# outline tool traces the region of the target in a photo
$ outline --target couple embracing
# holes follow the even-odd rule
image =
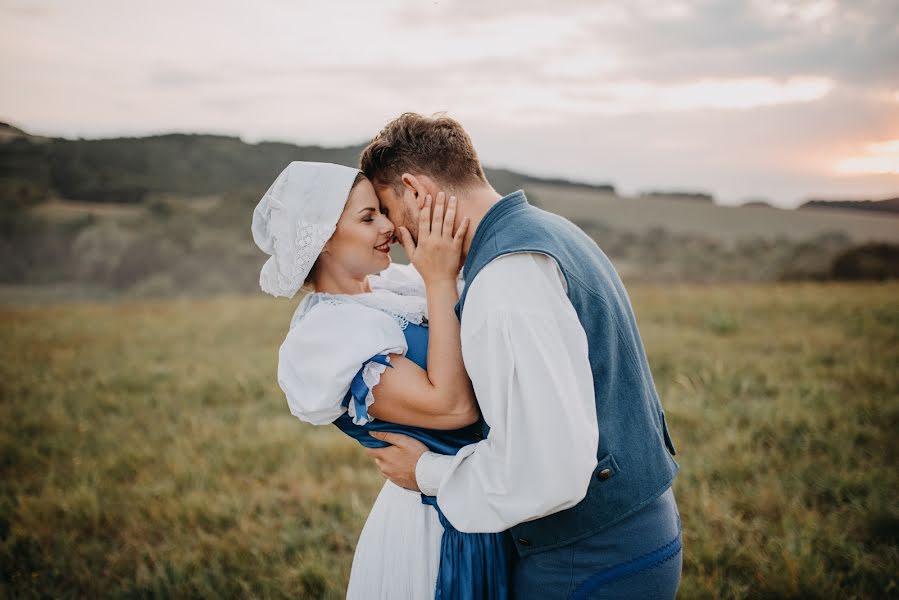
[[[325,163],[293,162],[279,176],[256,207],[251,225],[255,242],[269,257],[259,276],[263,291],[286,298],[305,290],[279,353],[278,380],[293,415],[315,425],[333,424],[364,447],[387,479],[360,534],[346,596],[363,599],[623,598],[668,600],[675,596],[681,573],[681,526],[671,487],[678,465],[627,293],[606,254],[572,222],[531,205],[521,190],[503,197],[490,186],[469,137],[459,123],[448,117],[407,113],[390,122],[363,151],[359,169]],[[389,247],[400,241],[412,265],[390,264]]]

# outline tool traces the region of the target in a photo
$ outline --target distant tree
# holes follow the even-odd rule
[[[887,243],[870,243],[850,248],[834,259],[831,270],[832,278],[839,280],[871,280],[882,281],[890,279],[899,279],[899,245]]]
[[[740,206],[745,207],[756,207],[775,208],[769,201],[763,198],[751,198],[744,201]]]

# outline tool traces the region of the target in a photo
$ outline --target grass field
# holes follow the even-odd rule
[[[295,303],[260,298],[226,297],[206,300],[0,308],[0,466],[0,563],[2,598],[154,597],[342,598],[356,537],[383,480],[360,449],[332,427],[312,428],[291,417],[275,380],[276,353]],[[688,287],[633,287],[632,297],[682,467],[675,488],[684,525],[685,562],[679,598],[882,598],[899,596],[899,475],[896,470],[899,423],[899,283],[874,286],[812,285]]]

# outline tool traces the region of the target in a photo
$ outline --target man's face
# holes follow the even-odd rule
[[[420,213],[418,202],[415,192],[406,186],[403,187],[403,196],[398,195],[391,186],[374,186],[382,210],[395,227],[396,234],[399,239],[399,227],[405,227],[410,233],[414,241],[418,243],[418,224]]]

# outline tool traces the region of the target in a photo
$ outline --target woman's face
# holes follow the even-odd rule
[[[385,270],[392,263],[389,253],[390,245],[394,239],[394,226],[381,211],[378,198],[369,179],[363,179],[352,190],[344,210],[336,226],[336,230],[325,246],[326,268],[342,270],[345,274],[357,279]]]

